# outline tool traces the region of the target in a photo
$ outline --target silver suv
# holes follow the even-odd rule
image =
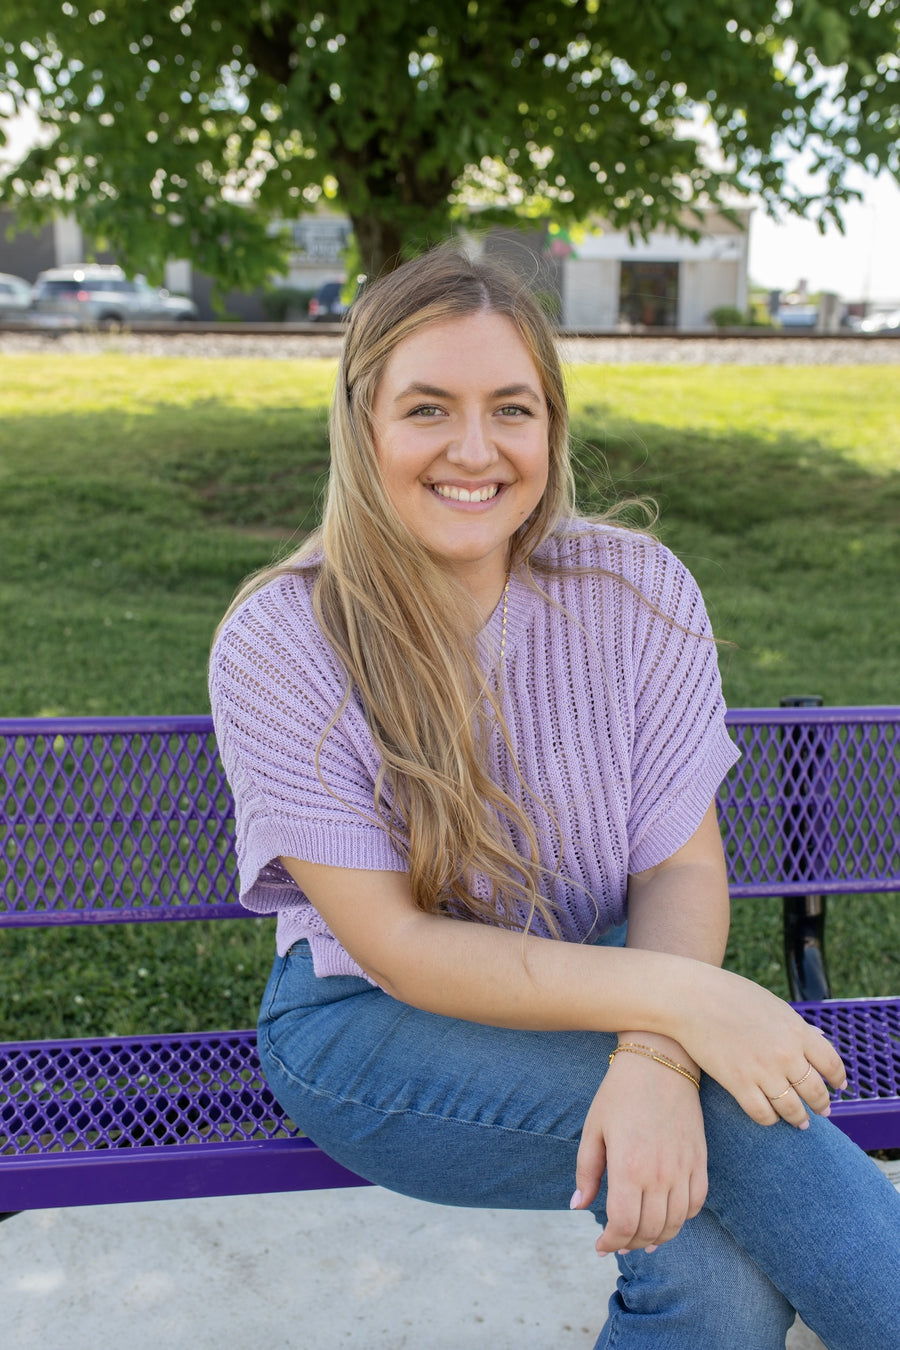
[[[85,265],[52,268],[39,274],[33,289],[31,319],[40,326],[118,328],[133,322],[195,320],[198,315],[196,304],[187,297],[170,295],[167,290],[153,287],[142,277],[130,280],[119,266]]]
[[[27,313],[31,303],[32,285],[20,277],[10,274],[0,273],[0,322],[21,320],[28,317]]]

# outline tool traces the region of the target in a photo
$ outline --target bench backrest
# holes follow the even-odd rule
[[[0,719],[0,927],[247,916],[236,898],[233,807],[208,716]],[[900,891],[900,707],[886,708],[807,708],[732,710],[727,720],[743,756],[719,792],[720,817],[734,896]]]

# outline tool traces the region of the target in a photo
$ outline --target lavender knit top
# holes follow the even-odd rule
[[[654,866],[673,854],[695,831],[737,752],[727,734],[716,656],[702,599],[690,574],[664,546],[639,534],[578,521],[540,546],[546,561],[597,567],[593,576],[539,578],[546,597],[514,573],[509,584],[505,651],[501,676],[502,706],[518,764],[537,801],[515,792],[534,824],[560,929],[567,940],[588,941],[625,920],[627,876]],[[258,913],[277,913],[277,949],[283,955],[298,938],[310,941],[317,975],[364,975],[277,859],[284,856],[353,869],[406,870],[375,811],[372,793],[380,762],[359,700],[353,696],[341,717],[322,739],[343,694],[343,673],[311,610],[313,571],[282,576],[248,598],[226,623],[211,654],[210,691],[216,733],[235,803],[241,903]],[[517,778],[498,734],[489,748],[492,776],[511,793]],[[500,605],[479,637],[487,668],[497,666],[502,620]],[[485,878],[474,878],[477,894],[490,895]]]

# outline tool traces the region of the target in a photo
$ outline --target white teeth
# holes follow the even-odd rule
[[[482,502],[492,499],[499,491],[499,483],[471,491],[464,488],[458,488],[454,485],[432,484],[434,491],[443,498],[465,502]]]

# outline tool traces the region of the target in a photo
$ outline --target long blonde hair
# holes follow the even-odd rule
[[[331,467],[321,526],[291,557],[255,576],[238,594],[235,604],[277,575],[316,568],[313,596],[317,619],[347,673],[346,699],[357,688],[382,764],[375,805],[383,807],[390,796],[389,829],[395,846],[407,862],[413,901],[424,912],[443,912],[518,928],[539,914],[551,932],[558,931],[550,904],[540,895],[542,871],[534,828],[519,803],[486,773],[488,735],[497,727],[509,747],[509,739],[496,694],[490,689],[477,651],[471,599],[453,574],[401,521],[384,488],[373,436],[373,402],[385,363],[399,343],[429,325],[483,311],[501,314],[514,324],[540,375],[548,413],[549,466],[547,487],[537,508],[510,540],[509,568],[531,575],[530,559],[542,541],[575,511],[564,381],[550,324],[522,282],[494,262],[475,261],[444,246],[412,261],[368,287],[352,307],[330,415]],[[492,890],[485,901],[471,893],[474,874],[486,876]],[[513,845],[511,825],[525,842],[527,856]],[[528,786],[520,781],[516,789],[527,798]]]

